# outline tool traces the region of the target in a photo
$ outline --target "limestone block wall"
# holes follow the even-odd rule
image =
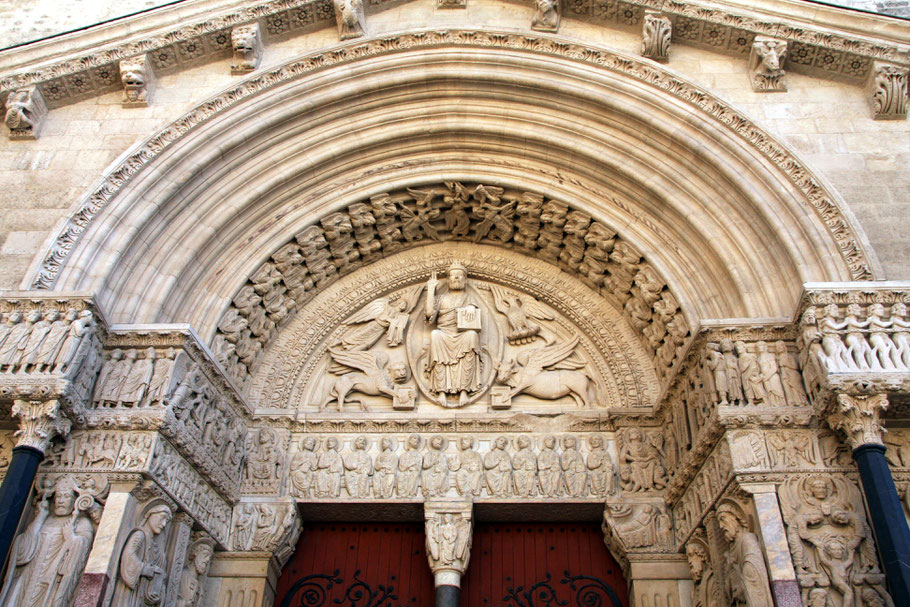
[[[909,276],[910,241],[901,237],[902,221],[910,215],[910,174],[906,169],[910,155],[907,121],[874,121],[871,116],[863,87],[788,72],[788,92],[775,94],[755,93],[749,84],[748,60],[673,43],[667,67],[731,103],[790,146],[841,194],[861,225],[881,263],[885,279],[901,279]],[[153,102],[148,108],[121,108],[121,92],[111,93],[52,110],[38,141],[0,141],[0,267],[0,289],[19,288],[38,252],[42,250],[80,198],[119,156],[199,103],[238,80],[231,73],[229,57],[193,69],[159,76]],[[485,26],[529,32],[533,7],[490,0],[473,0],[465,11],[439,11],[432,0],[423,0],[391,8],[369,16],[369,35],[414,28]],[[558,34],[638,55],[642,39],[639,31],[611,29],[567,18],[563,20]],[[333,27],[279,42],[267,42],[261,67],[272,67],[301,54],[336,44],[339,36]]]

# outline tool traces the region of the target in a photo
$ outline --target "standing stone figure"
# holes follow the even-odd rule
[[[393,496],[395,489],[395,484],[398,466],[398,457],[395,451],[395,442],[393,438],[386,436],[381,439],[381,453],[376,457],[374,470],[373,483],[373,493],[375,497],[382,498],[389,498]]]
[[[594,435],[588,438],[589,451],[586,462],[586,466],[588,470],[588,477],[591,493],[598,497],[605,497],[614,492],[614,465],[612,459],[605,448],[603,437],[599,435]]]
[[[739,361],[739,366],[744,394],[746,402],[750,404],[754,404],[765,399],[765,393],[762,381],[762,377],[757,356],[748,351],[746,344],[739,340],[736,344],[736,351]]]
[[[316,481],[317,487],[317,497],[325,497],[335,498],[339,497],[344,467],[342,457],[339,452],[339,440],[335,437],[328,437],[325,442],[324,451],[318,456]]]
[[[754,607],[772,607],[773,603],[768,585],[768,576],[761,547],[757,536],[749,530],[744,513],[735,505],[726,501],[717,508],[717,519],[726,540],[730,545],[726,555],[726,587],[732,606]]]
[[[345,483],[350,496],[361,498],[369,497],[373,467],[372,459],[367,452],[369,445],[369,438],[361,435],[354,440],[352,453],[346,455],[343,459],[345,471]]]
[[[112,604],[118,607],[144,607],[162,605],[166,588],[166,571],[167,565],[164,551],[159,543],[160,537],[165,530],[173,515],[169,506],[163,503],[158,503],[147,510],[140,527],[133,529],[127,538],[120,557],[118,574]]]
[[[481,386],[480,369],[480,337],[478,329],[459,328],[459,316],[479,315],[479,310],[467,291],[467,272],[462,264],[455,262],[448,269],[448,291],[439,295],[435,294],[439,283],[435,271],[427,282],[427,296],[425,314],[427,322],[436,324],[436,328],[431,332],[427,366],[425,370],[431,391],[437,395],[439,404],[446,406],[446,395],[459,394],[459,404],[463,406],[468,402],[469,394],[478,390]]]
[[[416,496],[420,481],[420,475],[422,464],[422,456],[420,452],[421,440],[420,436],[416,434],[412,434],[408,438],[405,452],[400,456],[398,468],[399,472],[397,481],[398,491],[398,497],[412,497]]]
[[[584,496],[587,485],[587,471],[584,459],[577,448],[577,439],[573,436],[565,436],[562,441],[563,447],[563,452],[560,459],[563,472],[566,492],[567,496],[577,497]]]
[[[541,495],[548,497],[554,497],[559,494],[561,486],[562,473],[559,455],[555,452],[556,439],[553,435],[544,436],[542,449],[538,455],[538,464],[539,484]]]
[[[764,399],[765,404],[769,406],[786,406],[787,402],[780,374],[777,357],[774,353],[769,352],[768,346],[763,340],[755,344],[758,352],[758,362],[763,388],[765,394]]]
[[[35,517],[25,530],[17,537],[12,549],[6,577],[0,597],[0,607],[69,607],[77,583],[84,567],[94,536],[94,528],[85,506],[94,506],[94,500],[89,496],[76,496],[80,489],[71,476],[63,476],[57,482],[52,493],[46,493],[39,501]],[[51,512],[51,495],[53,495],[53,511]]]
[[[482,490],[484,478],[482,457],[474,448],[475,440],[469,436],[464,436],[459,439],[458,445],[459,451],[452,462],[451,469],[456,471],[455,481],[457,492],[463,496],[479,496]]]
[[[729,338],[723,338],[720,344],[722,352],[724,369],[726,369],[726,376],[728,392],[728,399],[731,404],[741,402],[743,398],[741,376],[733,341]]]
[[[196,607],[202,594],[203,586],[213,555],[213,548],[210,543],[200,540],[190,546],[188,553],[188,560],[181,579],[177,600],[176,607]]]
[[[444,496],[449,489],[449,480],[448,476],[449,468],[448,459],[445,453],[447,442],[445,438],[439,435],[435,435],[428,441],[429,450],[424,454],[422,465],[423,469],[422,482],[424,497]]]
[[[491,450],[484,458],[484,467],[486,471],[487,488],[491,496],[500,497],[510,497],[512,486],[512,461],[506,449],[508,444],[507,437],[500,436],[495,439]]]
[[[518,450],[513,457],[514,479],[516,496],[523,497],[530,497],[536,494],[537,468],[537,459],[531,447],[531,441],[529,437],[525,435],[521,435],[517,439]]]

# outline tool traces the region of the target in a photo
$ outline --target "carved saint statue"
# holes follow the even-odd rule
[[[561,486],[562,472],[559,454],[555,451],[556,439],[554,436],[544,436],[542,449],[538,455],[539,487],[542,496],[550,497],[554,497],[559,494]]]
[[[421,440],[420,435],[413,434],[408,437],[406,445],[406,451],[399,457],[399,470],[397,482],[398,493],[398,497],[412,497],[416,496],[420,481],[420,474],[422,466],[422,456],[420,452]]]
[[[621,444],[619,455],[620,481],[623,489],[632,492],[661,489],[666,486],[666,471],[659,452],[656,447],[645,440],[642,430],[632,426],[625,433],[620,434]]]
[[[392,497],[395,490],[395,486],[398,464],[398,457],[395,448],[395,440],[391,437],[386,436],[381,439],[380,445],[381,451],[376,458],[374,470],[373,483],[373,493],[375,497],[384,498]]]
[[[603,437],[599,435],[594,435],[588,438],[589,452],[586,462],[591,493],[598,497],[605,497],[614,491],[614,465],[612,459],[605,448]]]
[[[449,486],[448,474],[449,470],[448,458],[445,453],[447,442],[445,438],[439,435],[435,435],[428,440],[429,449],[423,456],[423,470],[422,480],[424,497],[444,496],[448,490]]]
[[[455,262],[448,269],[448,290],[440,294],[435,293],[440,284],[434,271],[427,283],[427,296],[425,312],[427,323],[436,323],[436,328],[431,332],[427,365],[425,371],[431,391],[436,394],[440,404],[446,407],[446,395],[459,394],[459,405],[466,405],[470,395],[481,387],[480,364],[480,312],[466,289],[467,283],[467,271],[462,264]]]
[[[471,523],[460,515],[446,512],[438,515],[427,521],[426,528],[426,542],[432,568],[443,567],[452,567],[462,570],[466,569],[471,541]]]
[[[513,458],[515,491],[517,497],[533,497],[536,493],[537,460],[532,448],[530,439],[527,435],[522,435],[517,438],[518,449]]]
[[[199,540],[190,546],[186,565],[182,576],[178,593],[176,607],[196,607],[202,594],[203,586],[213,555],[213,548],[211,544],[203,540]]]
[[[487,487],[490,495],[497,497],[510,497],[512,492],[512,463],[510,455],[507,451],[508,439],[502,435],[494,440],[491,450],[484,456],[484,465],[486,472]]]
[[[35,517],[25,530],[17,537],[12,549],[6,577],[0,597],[2,607],[30,606],[51,607],[69,607],[77,583],[84,567],[93,539],[95,530],[88,509],[96,506],[93,497],[85,494],[72,477],[67,475],[60,478],[51,492],[45,493],[38,503]]]
[[[768,575],[760,543],[756,535],[750,531],[744,514],[739,507],[729,502],[724,502],[717,509],[717,519],[726,540],[730,545],[726,555],[727,568],[726,573],[726,584],[729,597],[732,605],[748,607],[769,607],[773,605],[768,584]]]
[[[369,497],[371,482],[371,476],[373,472],[373,462],[367,451],[369,447],[369,439],[365,436],[359,436],[354,440],[352,453],[346,455],[343,459],[345,471],[345,483],[350,497],[364,498]]]
[[[166,558],[163,548],[159,543],[159,539],[169,523],[173,514],[169,506],[163,503],[156,503],[147,510],[139,527],[131,531],[124,545],[119,562],[119,570],[112,605],[119,607],[143,607],[162,605],[166,586]]]
[[[481,456],[474,448],[475,440],[469,436],[462,436],[458,443],[459,452],[452,461],[451,469],[456,471],[455,480],[457,492],[463,496],[479,496],[482,490],[484,478],[483,471],[483,461]]]
[[[316,439],[311,436],[303,439],[300,444],[300,449],[293,459],[290,469],[289,474],[294,494],[300,497],[307,498],[313,497],[316,487],[315,479],[318,461],[318,457],[315,452],[316,444]]]

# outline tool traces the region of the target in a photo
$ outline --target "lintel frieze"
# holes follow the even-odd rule
[[[122,40],[92,53],[73,54],[61,60],[46,60],[40,52],[27,54],[28,60],[13,67],[16,71],[0,79],[0,95],[29,86],[37,86],[51,108],[122,88],[119,61],[148,54],[154,71],[169,72],[228,57],[232,51],[232,31],[237,27],[259,25],[271,39],[280,39],[331,26],[335,19],[334,5],[330,0],[272,0],[237,10],[206,15],[205,20],[157,29],[145,35],[130,35],[139,28],[130,27]],[[807,26],[808,21],[749,14],[737,8],[671,0],[638,0],[617,2],[613,10],[600,11],[592,0],[581,0],[566,8],[564,15],[609,25],[641,27],[645,11],[661,12],[672,22],[674,40],[728,53],[749,54],[755,36],[772,36],[789,42],[792,47],[789,62],[793,67],[819,75],[864,82],[872,68],[873,60],[884,60],[901,64],[908,62],[908,47],[899,41],[860,36],[823,25]],[[95,34],[87,32],[83,49]],[[78,48],[81,41],[77,38],[69,41]]]

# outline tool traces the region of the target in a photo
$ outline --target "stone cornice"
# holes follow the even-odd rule
[[[27,45],[0,54],[0,98],[8,91],[36,84],[52,108],[120,88],[118,61],[150,52],[154,69],[171,71],[226,57],[230,51],[230,32],[233,27],[258,22],[271,38],[282,38],[333,25],[335,12],[329,0],[275,0],[238,7],[239,2],[209,0],[183,5],[172,13],[162,10],[89,29],[85,31]],[[759,9],[735,2],[713,3],[672,0],[635,0],[618,2],[614,11],[602,14],[594,9],[592,0],[582,0],[566,8],[565,16],[624,27],[639,25],[645,9],[663,12],[673,22],[675,42],[693,44],[729,53],[748,53],[754,35],[771,36],[791,41],[790,69],[862,83],[868,75],[873,59],[905,64],[910,60],[910,39],[893,19],[881,16],[849,13],[840,9],[780,2],[780,6]],[[55,49],[63,44],[77,51],[62,55]]]

